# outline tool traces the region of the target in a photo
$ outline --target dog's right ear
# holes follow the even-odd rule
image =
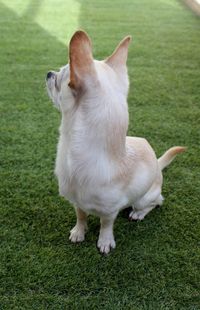
[[[91,41],[87,34],[83,31],[79,30],[72,36],[69,47],[69,56],[70,76],[69,87],[73,89],[74,90],[79,90],[83,88],[88,85],[87,84],[88,82],[93,81],[96,76],[96,73],[93,59],[92,50],[92,46]]]

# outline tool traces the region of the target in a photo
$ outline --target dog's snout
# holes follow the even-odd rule
[[[48,72],[46,78],[47,80],[53,76],[53,72],[49,71],[51,72]]]

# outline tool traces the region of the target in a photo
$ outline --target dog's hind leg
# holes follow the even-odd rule
[[[157,206],[161,206],[163,201],[163,198],[161,194],[161,188],[159,187],[155,188],[153,188],[143,196],[140,200],[136,201],[133,207],[133,210],[130,212],[129,217],[130,220],[143,220],[146,215],[153,209]]]
[[[74,209],[76,210],[77,220],[75,227],[70,231],[70,236],[69,238],[73,243],[80,242],[84,241],[85,237],[85,232],[87,229],[87,214],[81,209],[77,207]]]

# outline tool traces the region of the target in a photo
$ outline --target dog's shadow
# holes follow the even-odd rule
[[[38,226],[35,231],[42,230],[38,240],[44,237],[45,232],[44,228],[48,221],[48,216],[57,204],[64,205],[63,201],[59,199],[56,180],[53,173],[60,115],[53,107],[47,95],[45,84],[46,73],[51,69],[56,69],[67,62],[67,46],[63,44],[55,37],[41,27],[34,21],[42,4],[42,0],[32,0],[21,16],[2,2],[0,4],[2,23],[0,43],[1,49],[1,111],[6,116],[1,118],[1,133],[0,137],[3,157],[1,163],[6,175],[5,180],[2,184],[2,206],[5,206],[7,227],[29,227],[27,233],[31,239],[30,227]],[[66,209],[61,207],[58,217],[67,218]],[[35,233],[33,237],[37,238]]]

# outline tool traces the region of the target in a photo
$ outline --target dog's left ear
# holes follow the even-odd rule
[[[91,41],[87,34],[83,31],[79,30],[72,36],[69,47],[69,56],[70,76],[69,87],[70,87],[75,90],[79,90],[87,86],[87,82],[94,81],[94,78],[96,75],[92,52],[92,46]]]
[[[123,66],[127,66],[126,65],[128,54],[128,47],[131,40],[131,36],[127,36],[121,41],[111,56],[108,57],[105,61],[109,66],[113,67],[113,69],[118,68]]]

